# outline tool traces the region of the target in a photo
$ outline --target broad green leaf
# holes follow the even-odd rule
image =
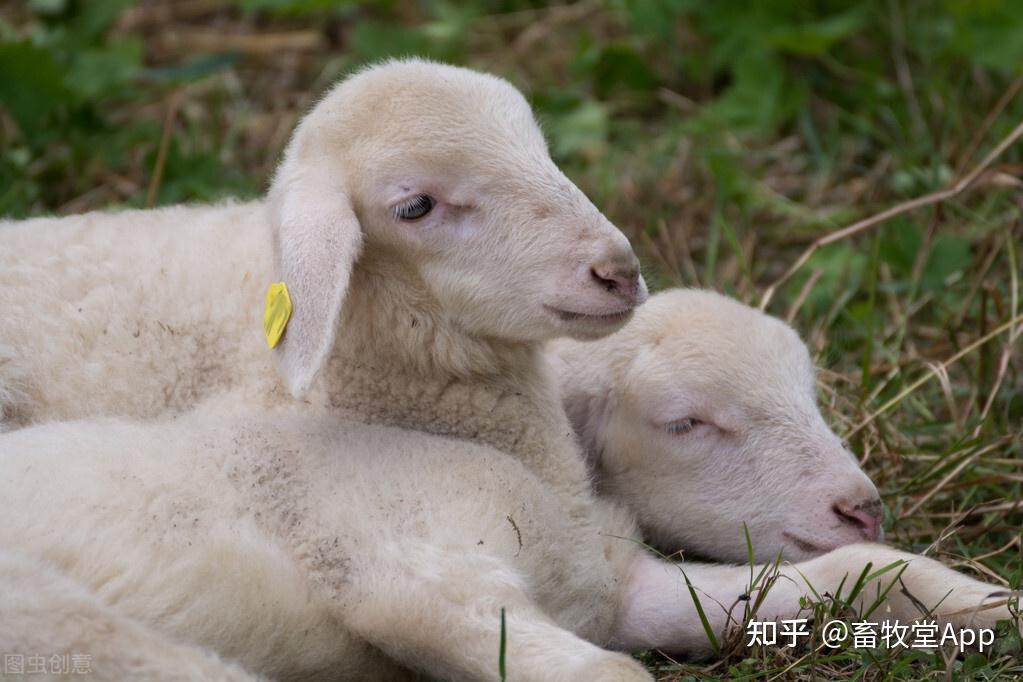
[[[563,158],[574,155],[580,155],[591,160],[600,156],[605,149],[609,126],[609,119],[607,106],[588,98],[579,102],[577,106],[562,114],[548,118],[546,128],[551,140],[552,153],[557,158]]]
[[[137,74],[142,59],[142,48],[140,42],[133,40],[119,40],[102,49],[88,49],[77,53],[69,71],[66,81],[67,86],[78,94],[83,100],[101,98],[120,88]]]
[[[706,108],[705,115],[711,115],[735,126],[757,132],[766,133],[794,116],[802,106],[806,96],[806,86],[787,81],[782,62],[777,58],[767,53],[747,55],[735,63],[733,71],[733,83],[725,93]]]
[[[923,243],[923,235],[919,225],[906,218],[896,218],[883,228],[880,247],[880,259],[888,265],[893,273],[897,278],[904,279],[910,277],[915,262]]]
[[[618,43],[606,46],[600,52],[593,69],[596,95],[602,99],[624,91],[632,91],[649,92],[657,86],[657,76],[636,51],[627,45]]]
[[[938,234],[933,241],[932,246],[922,273],[921,283],[924,288],[933,289],[940,289],[949,277],[968,268],[972,261],[970,241],[966,236],[959,234]]]
[[[354,7],[360,4],[355,0],[239,0],[239,5],[244,12],[264,11],[281,15],[299,15]],[[391,4],[378,2],[377,5]]]
[[[242,56],[235,51],[201,56],[178,64],[160,68],[151,68],[139,70],[138,74],[141,79],[159,82],[194,81],[231,66],[238,62]]]
[[[862,5],[848,12],[814,22],[780,28],[771,35],[770,42],[783,51],[800,55],[823,55],[835,44],[863,27],[867,18]]]
[[[88,0],[88,2],[82,2],[74,3],[75,14],[68,26],[75,39],[82,44],[86,44],[96,41],[113,23],[121,13],[125,9],[133,4],[132,0]]]
[[[70,94],[64,84],[64,74],[51,53],[47,50],[24,42],[0,44],[0,100],[25,135],[33,137],[46,125],[45,117],[70,101]]]

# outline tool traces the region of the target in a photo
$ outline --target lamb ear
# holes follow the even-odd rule
[[[593,471],[599,471],[605,445],[605,432],[609,422],[611,397],[609,390],[601,387],[591,391],[569,388],[562,393],[562,403],[569,421],[575,431],[580,446],[583,450],[584,457]]]
[[[288,288],[293,306],[284,337],[274,350],[283,381],[294,397],[301,399],[307,394],[330,354],[336,337],[340,314],[354,266],[362,247],[362,231],[349,197],[338,181],[327,181],[332,175],[323,173],[306,173],[280,186],[271,196],[271,220],[275,222],[274,248],[277,276]]]

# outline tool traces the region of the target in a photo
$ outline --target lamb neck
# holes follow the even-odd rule
[[[395,262],[364,255],[355,269],[334,349],[321,378],[330,408],[344,412],[363,422],[391,425],[480,442],[519,458],[556,492],[572,518],[585,525],[591,525],[593,497],[586,467],[563,410],[539,344],[490,339],[466,333],[448,318],[412,269],[398,266]]]

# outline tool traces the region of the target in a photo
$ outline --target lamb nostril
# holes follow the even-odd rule
[[[610,292],[619,293],[634,299],[637,295],[639,290],[639,280],[640,274],[638,266],[634,264],[624,265],[608,264],[610,265],[600,265],[591,267],[591,275],[594,280]]]
[[[833,505],[832,510],[843,522],[857,528],[868,541],[876,541],[880,539],[881,535],[882,507],[880,500],[875,498],[855,505],[844,502],[840,502]]]

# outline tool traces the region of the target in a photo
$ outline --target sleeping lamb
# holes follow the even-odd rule
[[[772,561],[781,549],[788,560],[805,559],[848,543],[880,540],[881,504],[874,486],[826,424],[817,408],[815,374],[809,353],[797,334],[783,322],[727,297],[707,291],[676,289],[658,293],[642,306],[625,328],[604,339],[586,342],[563,339],[549,344],[565,406],[593,472],[598,491],[628,506],[635,513],[646,540],[670,554],[681,549],[703,557],[740,563],[748,560],[744,524],[749,528],[758,561]]]
[[[259,331],[258,301],[270,280],[284,280],[295,305],[283,341],[274,350],[287,391],[304,396],[325,364],[325,380],[309,396],[308,420],[321,408],[331,411],[324,425],[347,414],[359,420],[458,436],[493,446],[535,479],[561,512],[562,535],[578,538],[574,556],[587,564],[585,579],[594,585],[572,596],[579,629],[602,641],[613,618],[616,565],[598,532],[599,520],[585,467],[543,361],[541,343],[556,336],[597,337],[619,329],[647,294],[628,242],[555,167],[525,99],[501,79],[451,67],[410,60],[371,68],[341,83],[299,125],[265,203],[181,208],[18,223],[4,229],[3,258],[19,253],[0,270],[0,287],[15,323],[4,326],[4,397],[15,422],[66,416],[76,410],[142,415],[200,400],[225,375],[251,378],[221,402],[232,410],[253,412],[246,405],[294,406],[273,377]],[[17,488],[28,479],[12,454],[24,447],[61,457],[89,451],[85,444],[61,439],[77,427],[53,425],[0,441],[9,482]],[[303,542],[291,574],[317,598],[334,598],[306,581],[308,560],[319,551]],[[289,410],[278,409],[248,420],[288,429]],[[225,410],[207,426],[214,432],[232,432]],[[327,552],[327,583],[344,581]],[[353,447],[340,449],[373,459],[352,434]],[[202,621],[219,633],[226,625],[207,615]],[[99,424],[94,443],[102,454],[106,439]],[[396,429],[417,444],[424,434]],[[316,443],[295,442],[316,458]],[[181,445],[189,447],[191,433],[185,425]],[[233,431],[258,436],[248,425]],[[324,618],[338,619],[336,603]],[[183,462],[167,451],[167,463]],[[207,400],[202,413],[216,413]],[[63,506],[50,497],[43,506]]]
[[[104,419],[33,426],[0,436],[0,545],[29,561],[40,562],[120,618],[116,621],[67,620],[64,600],[18,599],[0,561],[0,648],[18,652],[53,629],[74,627],[81,650],[125,651],[125,656],[106,655],[110,668],[93,670],[100,680],[124,680],[138,629],[162,632],[171,644],[166,651],[193,658],[197,647],[208,648],[254,672],[278,679],[399,679],[403,669],[445,679],[500,679],[497,661],[504,609],[509,680],[647,680],[641,665],[593,644],[631,650],[655,647],[681,655],[703,656],[711,651],[681,570],[698,591],[712,627],[720,634],[730,625],[725,608],[749,592],[750,567],[664,562],[642,551],[630,513],[606,499],[569,499],[513,456],[466,441],[318,416],[265,411],[237,417],[193,413],[168,421],[135,423]],[[1010,616],[1003,593],[927,559],[878,545],[851,544],[797,565],[785,565],[757,615],[760,620],[796,618],[802,596],[831,592],[854,581],[863,569],[905,560],[901,589],[888,593],[886,616],[906,622],[921,616],[919,605],[936,610],[938,620],[983,627]],[[859,601],[869,603],[894,577],[895,572],[871,580]],[[754,512],[767,512],[777,504],[767,495],[754,500]],[[577,510],[585,507],[591,530],[581,529]]]
[[[372,67],[340,83],[302,120],[289,145],[266,202],[78,216],[53,222],[29,221],[4,228],[8,266],[0,269],[0,293],[14,319],[2,329],[9,358],[0,364],[15,419],[65,418],[77,412],[143,416],[210,397],[199,409],[224,414],[260,406],[344,415],[362,421],[472,439],[517,457],[557,495],[580,536],[596,535],[588,474],[543,360],[542,343],[559,336],[594,338],[618,330],[647,293],[629,243],[554,165],[527,102],[507,81],[463,69],[413,60]],[[258,303],[269,282],[279,280],[288,286],[295,305],[282,342],[273,349],[285,388],[279,385],[260,332]],[[309,391],[321,368],[325,379]],[[313,405],[293,401],[288,391]]]

